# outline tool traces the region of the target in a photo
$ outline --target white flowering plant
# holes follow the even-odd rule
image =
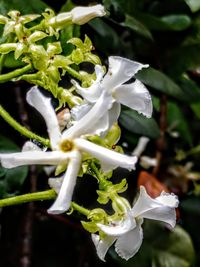
[[[108,16],[109,12],[102,4],[86,6],[75,6],[69,0],[67,8],[57,14],[52,9],[47,8],[40,14],[24,14],[17,10],[11,10],[6,14],[0,15],[0,23],[2,27],[2,41],[0,45],[0,83],[11,82],[16,85],[21,85],[28,89],[25,94],[17,91],[16,97],[20,107],[23,126],[18,122],[0,104],[0,116],[15,130],[25,137],[26,141],[20,150],[13,146],[10,150],[0,148],[0,178],[6,179],[10,172],[20,176],[20,186],[15,193],[1,192],[0,207],[21,204],[26,202],[47,200],[52,201],[47,208],[47,215],[62,218],[77,213],[83,228],[89,233],[98,258],[102,261],[106,261],[108,251],[128,261],[138,253],[145,237],[145,221],[160,221],[164,228],[169,230],[169,236],[174,230],[177,222],[176,210],[179,204],[178,196],[163,185],[153,194],[145,182],[137,185],[134,190],[128,188],[128,177],[139,175],[141,168],[153,168],[154,175],[159,165],[158,158],[140,155],[145,151],[149,138],[142,136],[132,151],[127,148],[127,142],[120,142],[124,134],[120,127],[120,123],[124,127],[124,115],[131,114],[137,118],[142,118],[143,124],[147,123],[147,132],[142,134],[149,137],[158,138],[160,134],[158,126],[152,134],[148,134],[148,126],[155,123],[152,118],[153,108],[153,102],[149,90],[140,75],[151,68],[147,62],[140,63],[132,58],[127,58],[117,55],[99,56],[91,39],[86,34],[82,39],[76,32],[80,32],[80,26],[89,23],[94,19]],[[27,166],[31,166],[29,176],[46,176],[45,190],[41,191],[32,185],[31,192],[24,194],[19,192],[28,174]],[[84,191],[88,185],[92,176],[96,182],[94,192],[96,200],[88,205],[84,205],[80,197],[75,197],[82,191],[80,196],[84,195]],[[18,66],[9,72],[5,67],[9,57]],[[39,133],[41,124],[45,129],[41,135],[34,132],[34,123]],[[127,179],[118,177],[118,171],[127,174]],[[84,189],[79,188],[80,179]],[[135,128],[128,123],[127,128]],[[132,190],[130,195],[128,190]]]

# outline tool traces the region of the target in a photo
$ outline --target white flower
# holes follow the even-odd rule
[[[6,168],[11,168],[23,165],[41,164],[46,165],[56,165],[54,166],[62,165],[67,166],[67,170],[61,179],[63,179],[61,187],[58,193],[57,199],[48,211],[50,213],[62,213],[69,209],[76,180],[78,174],[81,166],[82,158],[82,152],[85,152],[96,158],[100,161],[103,170],[105,171],[119,167],[130,169],[134,169],[137,158],[136,156],[130,157],[113,151],[104,147],[95,144],[89,141],[85,140],[83,135],[90,133],[91,130],[97,129],[95,125],[95,115],[98,114],[98,107],[99,103],[95,104],[88,114],[85,116],[91,118],[90,124],[93,121],[92,125],[89,125],[84,117],[76,124],[61,134],[56,114],[50,102],[50,99],[41,94],[37,87],[33,87],[27,94],[27,102],[31,105],[42,115],[46,123],[51,145],[52,151],[42,151],[35,146],[29,143],[24,147],[24,151],[18,153],[0,154],[1,165]],[[53,184],[51,179],[49,184]],[[103,99],[107,101],[107,97]]]
[[[96,78],[92,85],[88,88],[84,88],[79,85],[76,81],[72,80],[72,82],[76,87],[79,94],[84,98],[87,103],[81,106],[75,108],[73,115],[78,119],[85,114],[85,110],[90,109],[92,103],[96,103],[102,94],[106,92],[112,99],[112,104],[107,107],[107,112],[104,116],[105,127],[109,128],[118,119],[120,112],[120,104],[126,105],[130,108],[135,110],[140,113],[141,113],[147,117],[151,117],[152,113],[152,104],[151,97],[147,89],[139,80],[135,80],[134,82],[129,84],[124,84],[129,80],[140,70],[143,68],[147,68],[148,66],[128,59],[116,56],[110,56],[109,59],[109,68],[107,73],[104,77],[104,72],[102,66],[98,65],[95,66]],[[103,111],[103,106],[101,110]]]
[[[99,258],[104,261],[104,258],[110,246],[115,242],[115,249],[118,255],[123,258],[127,260],[135,255],[138,251],[142,243],[143,237],[143,231],[141,226],[144,218],[162,221],[168,224],[172,227],[175,227],[176,220],[176,216],[175,209],[178,205],[179,201],[176,195],[162,192],[160,196],[154,199],[151,198],[147,193],[144,187],[140,186],[140,194],[133,208],[128,209],[122,221],[117,221],[111,222],[111,225],[97,224],[100,230],[106,234],[105,238],[101,239],[98,234],[92,234],[92,239],[95,245]]]
[[[80,25],[87,23],[87,22],[96,17],[101,17],[105,15],[106,13],[104,8],[105,7],[100,4],[92,6],[87,7],[81,6],[79,6],[74,8],[69,12],[65,12],[61,13],[54,17],[50,19],[49,24],[52,25],[58,25],[56,26],[62,25],[66,25],[63,23],[67,22],[71,22]]]

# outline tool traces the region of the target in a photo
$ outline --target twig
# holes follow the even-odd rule
[[[159,123],[160,129],[160,136],[157,141],[156,144],[157,149],[156,154],[157,165],[154,167],[152,172],[154,176],[157,176],[158,172],[159,172],[162,159],[163,155],[162,155],[166,145],[165,138],[165,134],[167,127],[167,97],[166,95],[162,95],[160,101],[160,119]]]
[[[35,210],[34,202],[30,202],[29,204],[28,202],[27,208],[25,211],[25,216],[23,222],[23,229],[21,245],[20,266],[23,267],[31,267],[32,245],[33,219],[34,221],[34,208]],[[16,97],[16,101],[18,105],[18,109],[21,120],[24,125],[28,128],[28,115],[26,111],[23,99],[21,93],[21,89],[18,85],[15,89]],[[36,167],[31,165],[30,170],[30,191],[31,193],[36,192],[37,188],[37,182]]]

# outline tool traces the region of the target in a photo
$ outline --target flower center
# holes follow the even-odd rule
[[[65,140],[61,142],[60,145],[60,149],[64,152],[68,152],[72,150],[74,146],[73,142],[70,140]]]

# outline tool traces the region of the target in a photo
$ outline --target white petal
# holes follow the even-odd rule
[[[77,147],[83,151],[88,153],[96,158],[101,162],[112,166],[120,167],[130,169],[128,170],[135,169],[135,165],[137,161],[137,157],[133,156],[133,157],[122,154],[111,150],[101,146],[95,144],[89,141],[82,139],[78,138],[74,140],[75,145],[77,145]]]
[[[97,122],[104,116],[105,116],[108,111],[111,107],[112,103],[112,98],[105,92],[103,92],[101,96],[95,104],[86,115],[81,118],[77,123],[65,131],[63,132],[62,139],[68,139],[72,138],[79,137],[82,135],[88,134],[92,134],[96,133],[97,129],[96,128],[95,122]],[[99,132],[101,132],[101,129],[99,129]],[[103,132],[106,129],[102,129]]]
[[[112,245],[115,242],[116,238],[117,237],[114,237],[106,236],[102,241],[99,236],[100,235],[92,234],[92,240],[96,248],[97,254],[100,259],[105,262],[105,256],[108,250]]]
[[[27,165],[37,164],[38,165],[56,165],[58,164],[67,162],[70,157],[71,153],[72,152],[66,153],[65,153],[57,151],[52,152],[34,151],[27,151],[25,152],[14,153],[6,154],[0,154],[0,160],[3,167],[8,168],[13,168],[18,166]]]
[[[175,208],[170,208],[172,207],[163,206],[165,207],[158,207],[143,213],[142,216],[144,218],[160,221],[161,221],[168,224],[173,228],[175,227],[176,223],[176,213]]]
[[[169,194],[171,193],[167,193],[163,191],[164,192],[161,192],[160,196],[155,199],[164,205],[175,208],[177,208],[179,203],[178,197],[174,194],[173,193]]]
[[[112,225],[106,225],[98,223],[97,224],[98,227],[106,234],[112,236],[119,236],[124,234],[128,232],[136,226],[136,223],[134,218],[129,214],[127,214],[126,218],[124,220],[120,221],[115,221],[110,224]]]
[[[70,159],[68,165],[66,173],[65,173],[62,185],[58,195],[55,201],[52,206],[48,209],[48,213],[53,214],[59,214],[63,213],[69,209],[70,207],[73,193],[76,182],[77,176],[80,168],[81,162],[81,154],[77,151],[72,151],[73,155]]]
[[[109,111],[109,128],[111,128],[114,123],[117,122],[121,111],[121,105],[119,103],[115,102],[114,102],[111,109]]]
[[[103,88],[104,88],[110,91],[116,87],[123,84],[125,82],[126,82],[134,76],[137,72],[143,68],[147,68],[148,66],[149,65],[144,65],[140,63],[124,58],[116,56],[112,56],[110,57],[109,58],[109,67],[108,71],[103,80],[102,84]]]
[[[143,232],[141,227],[139,223],[135,228],[128,232],[118,238],[115,244],[115,250],[120,257],[126,260],[127,260],[135,255],[138,251],[141,246],[143,239]]]
[[[71,111],[71,115],[73,119],[74,121],[75,119],[75,124],[77,120],[78,121],[84,116],[88,113],[93,106],[90,104],[81,104],[83,105],[78,105],[72,108]]]
[[[28,141],[23,145],[22,150],[22,152],[31,151],[41,151],[41,148],[37,146],[37,145],[30,141]]]
[[[91,103],[93,103],[97,101],[100,96],[102,92],[102,88],[100,82],[102,80],[104,73],[102,66],[98,65],[95,66],[96,79],[92,84],[90,87],[86,88],[81,87],[78,83],[74,80],[71,81],[74,86],[76,87],[76,91],[87,101]]]
[[[106,13],[104,8],[105,7],[99,4],[97,5],[96,5],[88,7],[76,7],[71,10],[72,20],[73,23],[81,25],[86,23],[92,19],[96,17],[101,17],[105,15]]]
[[[113,91],[113,96],[116,100],[122,104],[127,106],[132,109],[138,111],[136,112],[141,113],[146,117],[150,118],[152,114],[152,108],[153,110],[151,97],[149,93],[149,92],[142,82],[138,81],[140,80],[136,80],[134,83],[122,85],[115,88],[114,93]]]
[[[64,176],[61,177],[49,178],[48,181],[49,186],[53,189],[54,189],[54,191],[58,194],[62,185],[64,177]]]
[[[143,153],[146,148],[147,145],[150,140],[148,137],[143,136],[141,137],[140,137],[137,145],[134,150],[133,149],[132,155],[134,155],[138,157],[140,157],[142,153]]]
[[[168,197],[169,201],[166,201],[166,196],[164,196],[165,200],[161,202],[161,196],[157,198],[153,199],[148,195],[144,187],[142,185],[140,188],[140,194],[138,199],[132,209],[131,212],[134,217],[147,218],[161,221],[165,222],[169,224],[173,227],[175,226],[176,216],[175,211],[175,207],[177,207],[178,201],[177,196],[173,195],[169,195]]]
[[[100,136],[104,136],[107,132],[110,127],[108,126],[110,125],[109,120],[111,118],[107,116],[110,114],[110,110],[108,115],[108,113],[107,113],[101,118],[99,120],[95,120],[92,125],[92,131],[91,129],[92,134],[98,135]],[[90,104],[84,104],[74,107],[71,111],[71,113],[72,117],[77,121],[73,121],[73,125],[80,122],[78,121],[89,112],[93,106]]]
[[[34,86],[27,94],[27,102],[35,108],[43,117],[46,123],[49,136],[52,148],[55,149],[57,148],[57,145],[61,137],[61,135],[58,122],[55,111],[54,110],[51,104],[50,99],[42,95],[42,94],[37,87],[38,86]]]

